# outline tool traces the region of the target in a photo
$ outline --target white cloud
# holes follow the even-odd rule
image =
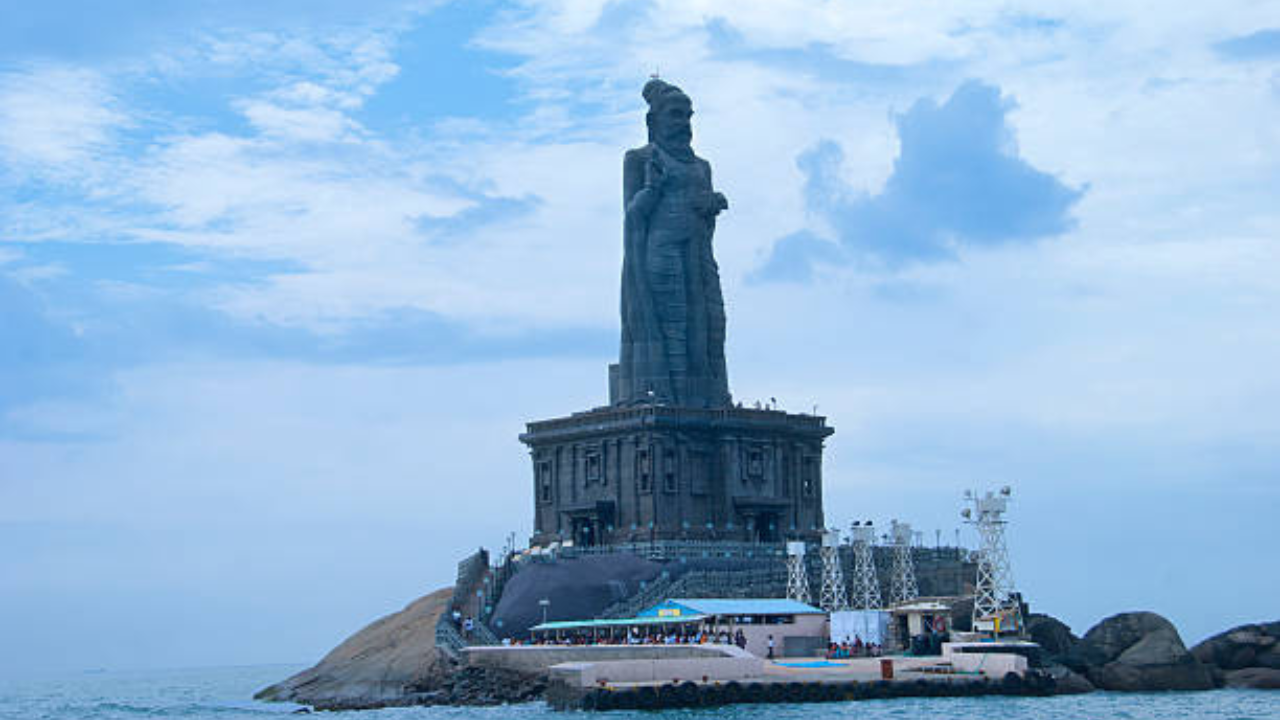
[[[82,165],[95,163],[99,152],[109,148],[113,132],[128,123],[129,119],[112,93],[107,79],[89,69],[54,66],[45,66],[0,74],[0,156],[6,164],[53,176],[74,177],[81,175]]]
[[[359,120],[398,71],[395,29],[333,31],[326,38],[273,33],[213,35],[165,72],[216,71],[249,80],[228,105],[250,120],[246,129],[190,124],[156,133],[138,153],[113,146],[114,130],[150,108],[121,106],[111,80],[89,70],[9,73],[0,84],[0,147],[7,156],[44,169],[112,160],[115,174],[92,185],[87,207],[6,206],[5,235],[16,239],[126,237],[241,257],[291,261],[296,268],[248,285],[235,278],[209,294],[228,313],[331,332],[390,310],[420,308],[487,332],[614,326],[621,245],[621,151],[645,141],[640,86],[655,66],[694,96],[696,144],[732,203],[715,239],[728,299],[731,386],[742,400],[776,396],[793,411],[819,406],[838,428],[826,457],[831,520],[909,514],[925,529],[953,524],[958,487],[1012,479],[1028,499],[1024,574],[1036,600],[1055,598],[1086,623],[1126,602],[1147,606],[1156,587],[1207,632],[1241,565],[1213,565],[1224,580],[1193,593],[1166,586],[1152,560],[1180,556],[1231,534],[1241,512],[1262,516],[1274,503],[1280,392],[1277,328],[1280,216],[1273,195],[1279,152],[1273,70],[1217,63],[1208,43],[1256,28],[1268,4],[1213,7],[1055,2],[1034,9],[1060,25],[1018,28],[1024,6],[966,3],[925,6],[832,2],[669,2],[640,18],[609,17],[626,3],[567,2],[495,24],[479,43],[523,58],[514,72],[531,110],[518,119],[469,118],[398,135]],[[33,429],[103,436],[76,446],[6,441],[0,513],[12,520],[135,522],[149,514],[196,521],[212,512],[256,518],[260,530],[282,516],[381,526],[388,517],[418,530],[395,537],[432,573],[457,558],[458,543],[496,545],[507,528],[528,529],[527,459],[513,437],[521,423],[602,403],[605,359],[376,370],[286,363],[150,366],[122,374],[119,394],[94,405],[31,405],[18,417]],[[841,142],[852,187],[878,192],[896,156],[892,118],[921,96],[943,97],[969,75],[998,85],[1020,105],[1011,115],[1023,158],[1074,185],[1090,183],[1074,234],[1040,246],[965,254],[960,262],[887,274],[856,268],[824,269],[811,287],[742,285],[774,239],[807,225],[795,155],[821,137]],[[514,222],[474,223],[447,237],[423,228],[423,219],[455,217],[492,197],[540,199]],[[1276,526],[1258,521],[1232,557],[1264,565]],[[1072,588],[1104,551],[1117,579],[1114,594]],[[721,16],[745,39],[741,53],[718,56],[704,25]],[[1071,518],[1113,519],[1075,553],[1062,551]],[[920,63],[909,73],[865,76],[832,57],[864,63]],[[290,619],[297,588],[281,588],[266,616]],[[1253,572],[1252,607],[1275,595],[1272,579]],[[1138,501],[1158,506],[1141,534],[1129,532]],[[1248,501],[1238,508],[1216,486],[1230,480]],[[328,580],[330,567],[298,574],[303,587]],[[1179,532],[1189,518],[1216,531]],[[1111,505],[1096,502],[1102,492],[1123,491]],[[376,568],[403,580],[403,564]],[[229,558],[212,539],[202,549]]]
[[[241,103],[241,109],[245,116],[260,132],[269,137],[304,143],[315,142],[334,142],[352,139],[359,130],[359,126],[339,110],[320,107],[290,108],[259,100],[253,100]]]
[[[130,193],[144,213],[99,219],[97,226],[124,227],[135,237],[298,262],[299,273],[269,278],[265,286],[223,290],[225,308],[282,322],[321,326],[401,307],[420,308],[477,324],[608,325],[615,320],[594,298],[610,296],[620,249],[619,166],[622,148],[644,142],[639,84],[657,66],[688,90],[697,104],[696,140],[732,203],[716,238],[725,278],[730,287],[756,266],[775,239],[806,225],[795,156],[819,138],[835,138],[845,147],[850,184],[874,193],[888,175],[896,149],[891,117],[922,95],[942,96],[969,74],[998,84],[1021,104],[1011,118],[1028,162],[1091,188],[1080,207],[1083,233],[1103,233],[1115,243],[1165,239],[1172,228],[1220,228],[1224,221],[1263,235],[1277,224],[1257,185],[1215,189],[1220,177],[1264,178],[1273,173],[1280,132],[1266,122],[1277,99],[1250,70],[1206,62],[1206,39],[1246,25],[1246,19],[1186,8],[1151,18],[1134,7],[1063,2],[1029,8],[966,3],[935,8],[824,3],[659,3],[641,17],[614,17],[621,9],[598,1],[538,5],[483,32],[478,44],[523,56],[514,73],[533,102],[529,114],[517,121],[456,123],[415,138],[372,131],[355,118],[367,101],[398,73],[394,47],[400,27],[347,29],[326,34],[210,33],[181,62],[212,63],[224,72],[251,74],[266,87],[232,100],[251,125],[248,132],[187,132],[155,137],[147,154],[123,159],[110,191]],[[441,244],[415,227],[417,218],[447,216],[473,206],[476,193],[542,199],[517,228],[478,225]],[[872,63],[935,63],[936,70],[894,80],[845,79],[833,57]],[[81,145],[50,145],[52,152],[92,153],[110,138],[103,119],[122,117],[99,101]],[[743,37],[742,52],[719,58],[705,27],[720,18]],[[798,66],[756,50],[810,52],[811,63]],[[1166,75],[1180,79],[1154,90],[1142,89]],[[80,233],[96,223],[79,221],[61,229]]]
[[[731,311],[732,337],[756,323],[771,327],[782,305],[751,306],[754,290],[739,285],[776,238],[806,225],[795,156],[817,138],[834,137],[846,148],[851,185],[874,193],[887,175],[896,151],[890,114],[925,94],[949,93],[954,80],[973,73],[998,84],[1020,104],[1012,116],[1023,156],[1073,183],[1091,186],[1080,207],[1081,228],[1049,253],[972,255],[929,286],[954,301],[954,273],[972,273],[1024,299],[1036,292],[1021,276],[1063,287],[1093,287],[1105,276],[1111,291],[1087,301],[1113,313],[1145,295],[1181,288],[1209,268],[1222,284],[1203,286],[1206,301],[1222,288],[1259,286],[1262,299],[1273,291],[1250,272],[1280,222],[1266,195],[1280,140],[1269,118],[1277,101],[1257,72],[1207,60],[1207,42],[1243,22],[1185,8],[1151,20],[1130,8],[1064,3],[1038,8],[1045,27],[1019,27],[1020,9],[955,6],[938,12],[825,3],[724,5],[705,3],[661,5],[642,22],[610,22],[601,2],[548,6],[485,32],[481,44],[525,55],[517,74],[538,102],[520,122],[483,123],[419,138],[382,136],[358,125],[351,114],[396,73],[390,33],[352,33],[318,41],[268,34],[210,41],[213,61],[238,67],[261,66],[277,79],[270,88],[237,101],[255,127],[249,134],[204,133],[163,137],[128,169],[124,186],[157,214],[135,219],[130,233],[139,238],[296,262],[299,269],[250,287],[232,285],[214,293],[220,306],[239,315],[329,330],[400,307],[427,310],[483,328],[613,325],[620,238],[620,150],[644,142],[639,84],[654,64],[665,67],[695,98],[697,147],[712,161],[731,205],[717,232],[718,251],[728,295],[749,305]],[[867,62],[953,62],[930,77],[851,87],[837,75],[814,69],[831,58],[798,69],[750,49],[804,49],[820,42],[842,57]],[[421,231],[419,219],[448,217],[475,206],[477,194],[541,200],[518,224],[477,225],[445,240]],[[726,18],[745,39],[746,55],[716,58],[704,27],[710,18]],[[801,297],[840,309],[848,299],[842,284],[872,282],[839,275]],[[1047,322],[1060,308],[1036,305],[1046,316],[1028,325]],[[915,280],[887,277],[889,287]],[[972,312],[1001,312],[985,304]],[[1179,265],[1153,270],[1154,261]]]

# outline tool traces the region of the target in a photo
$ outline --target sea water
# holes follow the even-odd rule
[[[939,698],[876,700],[844,703],[757,705],[653,712],[623,711],[598,714],[606,720],[826,720],[830,719],[885,720],[925,719],[982,720],[997,718],[1060,720],[1280,720],[1280,691],[1217,690],[1213,692],[1133,694],[1100,693],[1046,698]],[[301,669],[287,665],[228,668],[84,673],[24,679],[0,679],[0,720],[135,720],[143,718],[189,718],[201,720],[242,720],[289,717],[300,706],[278,703],[255,703],[251,698],[254,692]],[[398,720],[404,718],[431,720],[571,720],[588,716],[584,713],[558,713],[539,703],[482,708],[420,707],[326,714],[317,717],[362,720]]]

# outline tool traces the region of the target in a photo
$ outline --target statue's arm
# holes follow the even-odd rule
[[[712,173],[710,163],[705,160],[702,160],[708,182],[708,186],[711,190],[711,203],[710,212],[713,216],[728,208],[727,198],[722,193],[715,191],[715,187],[712,181]]]
[[[632,149],[624,155],[624,207],[628,218],[644,218],[648,216],[657,200],[659,189],[650,185],[646,166],[647,160],[644,153]]]

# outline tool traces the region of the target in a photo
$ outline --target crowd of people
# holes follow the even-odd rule
[[[680,644],[685,645],[708,644],[733,644],[744,649],[748,640],[740,629],[732,634],[725,629],[715,632],[698,629],[643,632],[638,628],[632,627],[630,631],[620,634],[613,632],[604,633],[581,631],[553,635],[549,633],[537,634],[524,641],[503,642],[506,644],[541,645],[667,645]]]
[[[732,632],[726,628],[717,629],[684,625],[672,627],[626,628],[577,628],[570,631],[534,633],[525,639],[505,638],[500,642],[505,646],[574,646],[597,645],[676,645],[731,644],[743,649],[747,647],[747,638],[740,628]],[[857,635],[853,641],[829,642],[826,657],[833,659],[880,656],[883,651],[881,645],[864,641]],[[455,610],[451,613],[453,622],[465,638],[470,639],[474,632],[475,620]],[[771,634],[768,638],[768,658],[774,658],[775,640]]]
[[[827,657],[831,659],[852,658],[859,657],[876,657],[881,655],[883,651],[881,645],[874,643],[864,643],[860,636],[856,636],[852,644],[846,640],[838,643],[834,641],[828,644]]]

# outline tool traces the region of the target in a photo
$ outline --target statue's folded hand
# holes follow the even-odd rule
[[[705,192],[698,195],[694,201],[694,210],[700,214],[714,216],[725,209],[727,209],[727,201],[723,194],[716,192]]]
[[[661,189],[666,182],[667,176],[666,170],[657,155],[652,155],[646,165],[645,180],[645,187],[652,190],[656,190]]]

